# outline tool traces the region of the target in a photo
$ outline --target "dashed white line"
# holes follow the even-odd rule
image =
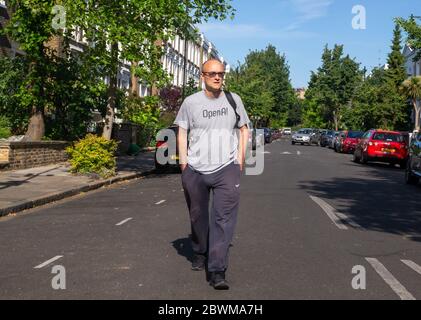
[[[280,154],[287,155],[291,155],[291,153],[289,152],[284,152]]]
[[[347,230],[349,228],[343,223],[345,223],[355,228],[362,229],[363,229],[360,225],[344,214],[338,211],[326,202],[323,200],[319,198],[314,196],[310,196],[310,198],[320,206],[339,229],[343,230]]]
[[[167,200],[162,200],[156,203],[154,204],[158,205],[163,203]]]
[[[36,269],[40,269],[46,266],[59,259],[63,257],[64,256],[58,255],[60,256],[55,256],[55,257],[49,260],[48,260],[41,264],[33,268]]]
[[[120,226],[133,219],[134,218],[128,218],[116,224],[116,226]]]
[[[410,268],[416,272],[421,275],[421,266],[420,266],[414,262],[409,260],[400,260]]]
[[[402,300],[416,300],[414,296],[389,272],[383,264],[376,259],[374,258],[366,258],[366,259],[380,276],[391,288],[400,298]]]
[[[299,151],[297,151],[297,155],[301,155],[301,152]]]

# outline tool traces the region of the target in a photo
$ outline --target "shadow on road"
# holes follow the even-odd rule
[[[184,257],[190,262],[194,261],[193,260],[194,253],[192,248],[191,243],[190,237],[186,238],[183,238],[176,240],[172,242],[173,247],[174,247],[179,255]]]
[[[298,186],[306,190],[309,194],[324,199],[339,211],[346,215],[365,229],[407,236],[410,240],[421,242],[421,185],[415,186],[406,185],[404,181],[404,171],[381,164],[368,164],[370,171],[356,172],[356,177],[339,177],[328,180],[302,181]],[[348,166],[359,166],[350,162]],[[366,170],[367,167],[359,167]]]

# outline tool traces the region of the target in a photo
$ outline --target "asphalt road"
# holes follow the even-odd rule
[[[421,187],[404,185],[403,170],[380,164],[360,165],[352,163],[350,155],[337,154],[330,150],[314,146],[293,146],[286,141],[278,141],[266,146],[264,174],[257,176],[242,176],[241,205],[235,240],[231,249],[230,264],[227,277],[232,289],[224,292],[214,290],[206,281],[205,272],[194,272],[190,270],[189,220],[179,174],[157,175],[103,189],[0,220],[0,299],[271,299],[421,299],[421,253]],[[62,265],[65,271],[65,290],[53,290],[53,266]],[[355,276],[352,272],[357,265],[358,275],[366,278],[365,290],[355,290],[352,285]]]

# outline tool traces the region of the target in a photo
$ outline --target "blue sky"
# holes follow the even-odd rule
[[[345,52],[369,69],[385,63],[390,49],[394,26],[393,17],[407,17],[411,14],[421,16],[421,0],[415,0],[259,0],[233,0],[232,4],[237,10],[234,20],[217,21],[212,20],[199,26],[209,40],[213,42],[225,59],[232,65],[236,65],[238,61],[242,62],[250,50],[263,49],[270,43],[274,45],[280,53],[285,53],[290,66],[292,85],[296,87],[307,86],[311,70],[316,70],[320,64],[320,60],[323,49],[327,43],[331,48],[335,43],[344,45]],[[366,30],[356,30],[352,28],[352,21],[355,15],[351,11],[355,5],[363,5],[366,10]]]

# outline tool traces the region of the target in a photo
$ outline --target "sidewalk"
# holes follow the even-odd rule
[[[75,176],[69,173],[69,169],[68,164],[64,163],[22,170],[0,172],[0,217],[45,204],[92,190],[121,181],[132,179],[142,176],[150,172],[154,169],[154,152],[146,152],[135,156],[127,156],[117,158],[117,176],[109,179],[95,179],[85,176]]]

